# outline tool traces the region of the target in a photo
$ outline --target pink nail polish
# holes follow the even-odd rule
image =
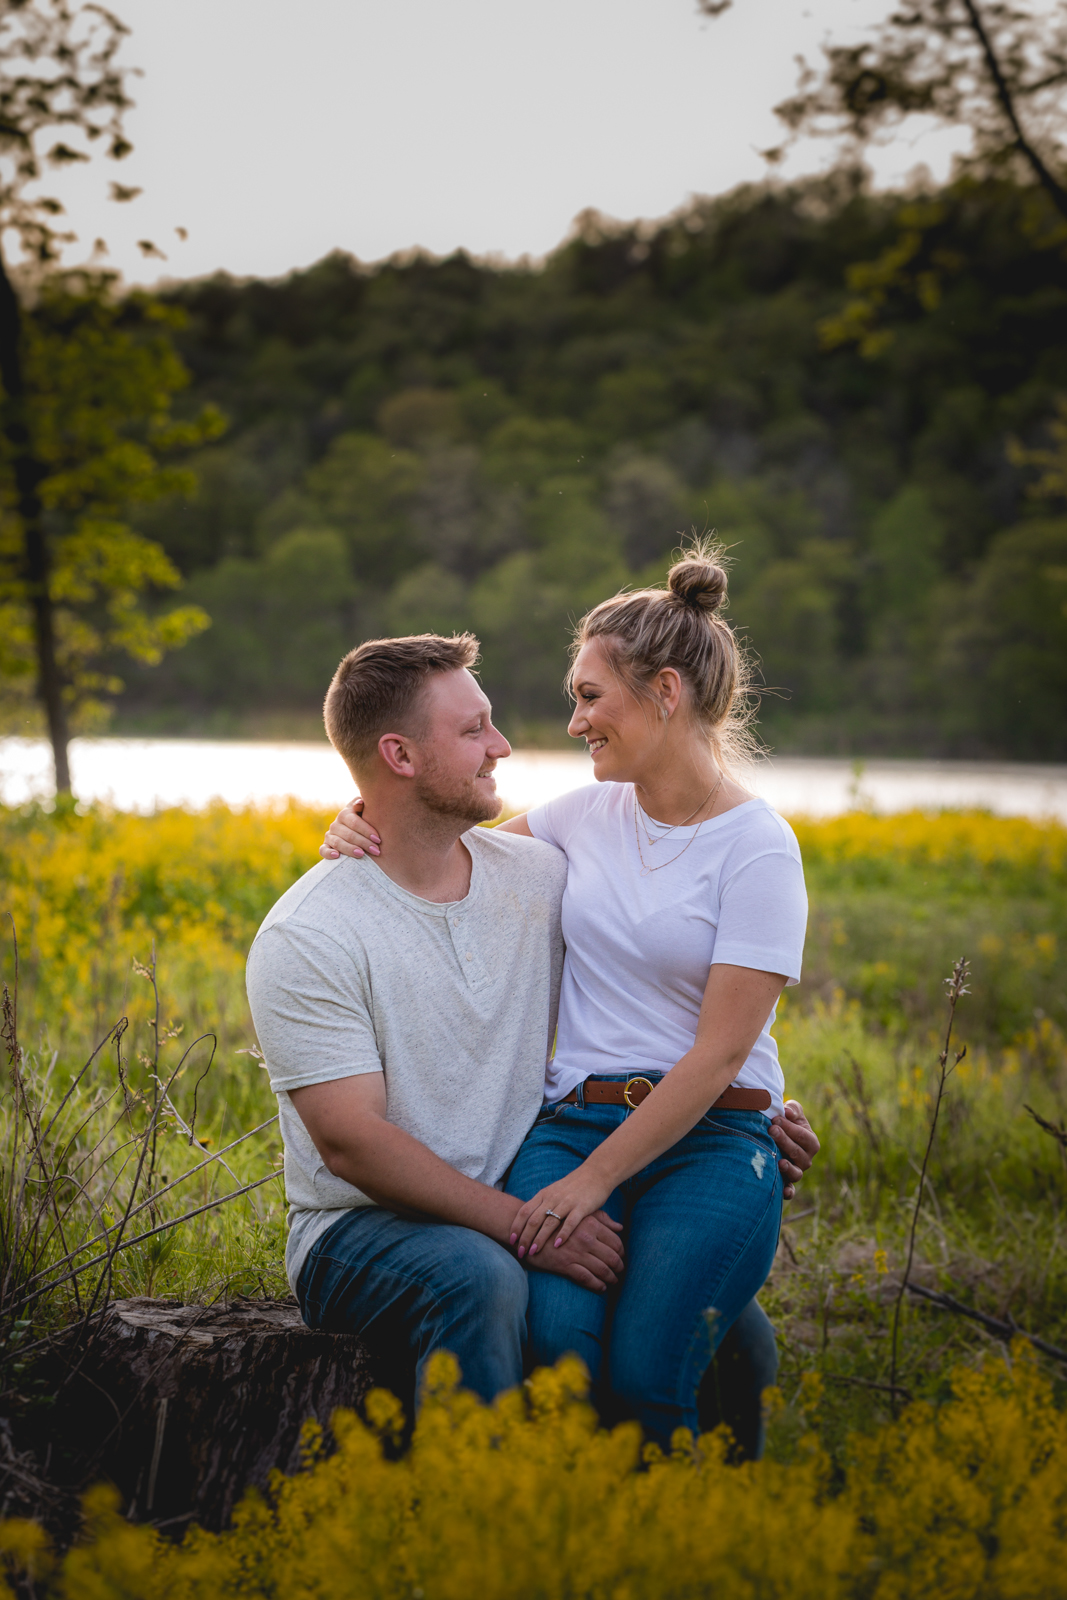
[[[525,1246],[519,1246],[517,1253],[518,1257],[520,1260],[524,1257],[525,1251]]]

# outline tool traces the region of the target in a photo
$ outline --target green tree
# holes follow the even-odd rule
[[[804,543],[795,556],[770,562],[731,607],[741,628],[754,641],[760,657],[763,680],[769,690],[802,700],[806,710],[832,711],[848,700],[848,689],[840,668],[840,628],[841,588],[848,575],[849,553],[846,547],[815,538]]]
[[[192,488],[190,472],[164,464],[167,454],[192,447],[219,432],[222,419],[209,407],[189,424],[171,418],[172,398],[188,381],[168,336],[176,315],[141,294],[117,300],[107,275],[52,274],[39,285],[36,303],[22,322],[20,358],[26,384],[22,412],[33,449],[38,527],[48,553],[47,592],[53,671],[60,690],[60,727],[50,715],[59,790],[70,789],[64,741],[69,716],[98,721],[103,696],[123,688],[110,665],[120,654],[148,666],[209,625],[201,608],[187,605],[161,612],[144,604],[151,592],[178,587],[180,575],[161,547],[133,530],[125,519],[126,507]],[[9,449],[0,486],[0,676],[16,686],[42,674],[40,603],[27,574],[27,524]]]
[[[873,519],[868,544],[868,562],[866,587],[867,613],[881,619],[894,629],[922,615],[925,605],[941,574],[941,552],[943,528],[930,503],[929,497],[921,487],[907,484]]]
[[[679,533],[685,530],[688,520],[684,508],[684,486],[676,472],[662,459],[632,451],[621,452],[609,472],[605,498],[605,508],[612,528],[622,541],[624,555],[631,568],[638,569],[651,562],[662,562],[662,558],[677,542]]]
[[[940,597],[941,647],[937,664],[950,731],[965,745],[981,751],[1006,750],[1013,754],[1063,760],[1067,753],[1067,479],[1067,398],[1058,396],[1054,416],[1047,422],[1048,445],[1028,450],[1012,439],[1008,452],[1016,465],[1039,470],[1027,488],[1027,497],[1043,512],[998,535],[964,584],[945,589]]]
[[[374,436],[351,432],[336,437],[324,458],[308,471],[301,489],[292,489],[261,519],[261,530],[267,539],[297,528],[312,526],[335,529],[343,537],[360,582],[386,586],[410,568],[413,549],[407,519],[424,471],[418,457],[409,450],[394,447]]]
[[[57,791],[70,789],[67,749],[70,712],[116,684],[102,664],[115,650],[150,661],[207,623],[189,608],[152,620],[140,602],[147,590],[175,585],[178,576],[160,547],[136,535],[119,517],[123,504],[173,490],[179,480],[159,466],[157,453],[218,431],[217,413],[182,431],[169,425],[169,400],[186,378],[157,321],[151,337],[141,337],[133,323],[151,323],[155,313],[137,300],[122,311],[112,301],[113,283],[104,275],[56,275],[61,250],[74,236],[60,231],[61,204],[38,188],[43,174],[87,159],[98,144],[116,161],[132,149],[123,131],[128,71],[116,59],[127,29],[111,12],[96,4],[70,6],[66,0],[5,0],[0,9],[0,362],[2,454],[0,595],[6,626],[0,672],[21,679],[32,670],[54,749]],[[112,183],[112,199],[131,200],[138,191]],[[16,273],[5,253],[13,242],[21,256]]]
[[[279,536],[295,530],[334,530],[343,542],[333,570],[360,590],[337,616],[339,637],[471,626],[485,639],[486,683],[520,737],[564,719],[560,665],[573,618],[621,583],[661,582],[679,532],[714,527],[731,549],[731,613],[746,629],[770,686],[791,690],[787,705],[768,695],[763,709],[768,736],[794,748],[966,754],[959,696],[941,693],[950,675],[940,645],[978,604],[974,580],[995,538],[1025,520],[1025,473],[1004,454],[1009,436],[1040,446],[1058,393],[1067,391],[1067,233],[1031,175],[970,177],[923,200],[911,223],[923,246],[905,265],[906,287],[889,286],[872,330],[894,333],[873,361],[853,337],[828,350],[816,330],[839,304],[846,267],[896,248],[908,199],[866,191],[853,172],[772,185],[696,202],[656,229],[604,224],[571,239],[540,269],[421,257],[364,268],[339,256],[280,281],[241,283],[221,277],[169,289],[190,319],[176,339],[202,399],[216,400],[235,420],[192,505],[156,505],[136,525],[162,541],[218,625],[160,669],[133,674],[124,704],[144,722],[210,720],[221,697],[235,712],[321,700],[294,651],[275,643],[285,610],[246,606],[235,578],[223,603],[198,570],[240,555],[250,595]],[[642,373],[657,370],[668,410],[642,413],[619,385],[605,407],[604,375]],[[226,618],[241,619],[252,677],[221,667]],[[927,305],[920,275],[930,268],[937,279]]]
[[[190,581],[189,594],[206,608],[215,624],[196,650],[180,654],[164,670],[182,694],[216,709],[268,704],[272,709],[318,704],[340,658],[359,640],[354,607],[360,590],[350,575],[346,548],[340,535],[332,530],[297,529],[279,539],[260,561],[231,556]]]
[[[1055,416],[1048,421],[1047,430],[1051,444],[1042,448],[1026,449],[1013,439],[1009,442],[1009,456],[1017,466],[1040,468],[1040,476],[1027,488],[1030,498],[1043,502],[1067,501],[1067,397],[1060,395],[1056,401]]]
[[[946,688],[948,729],[960,747],[982,754],[1004,751],[1016,757],[1064,761],[1067,756],[1067,518],[1030,520],[996,537],[968,585],[945,598],[941,675]]]
[[[391,593],[384,612],[385,633],[390,636],[402,636],[427,632],[446,634],[463,630],[467,623],[469,605],[466,587],[460,577],[435,562],[426,562],[399,581]]]

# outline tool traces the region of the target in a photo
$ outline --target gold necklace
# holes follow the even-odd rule
[[[635,788],[634,793],[634,814],[635,836],[643,875],[649,875],[679,860],[686,852],[699,834],[699,829],[702,823],[698,824],[693,834],[681,851],[668,861],[651,867],[645,862],[641,848],[638,824],[638,805]],[[721,772],[718,782],[703,804],[707,805],[717,792],[723,781],[724,773]],[[677,824],[672,827],[678,827],[685,824]]]
[[[654,839],[651,835],[646,824],[644,829],[647,841],[651,849],[679,827],[687,825],[709,802],[717,792],[723,780],[724,773],[720,770],[720,774],[715,784],[705,797],[691,813],[679,824],[664,826],[664,831]],[[636,801],[636,787],[634,791]]]

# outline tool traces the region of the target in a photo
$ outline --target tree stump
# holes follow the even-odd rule
[[[103,1315],[60,1342],[47,1363],[55,1404],[39,1412],[32,1442],[38,1461],[50,1461],[49,1478],[69,1489],[108,1479],[118,1487],[130,1518],[180,1533],[191,1520],[213,1531],[223,1527],[248,1486],[265,1487],[273,1468],[289,1474],[300,1467],[300,1433],[307,1418],[315,1418],[326,1431],[337,1407],[358,1408],[370,1387],[389,1378],[357,1337],[312,1331],[303,1324],[295,1303],[242,1299],[214,1308],[140,1298],[114,1302]]]

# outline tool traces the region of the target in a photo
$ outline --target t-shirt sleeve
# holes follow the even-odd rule
[[[571,791],[528,812],[525,819],[534,837],[566,853],[568,839],[579,822],[586,816],[601,794],[601,786],[593,784]]]
[[[246,981],[252,1017],[270,1077],[271,1089],[276,1092],[383,1070],[364,984],[357,962],[334,941],[321,932],[287,922],[265,929],[254,942],[248,961]]]
[[[721,891],[719,921],[715,937],[713,962],[783,974],[791,987],[800,981],[807,916],[807,899],[801,862],[788,851],[775,849],[748,859],[729,875]]]

